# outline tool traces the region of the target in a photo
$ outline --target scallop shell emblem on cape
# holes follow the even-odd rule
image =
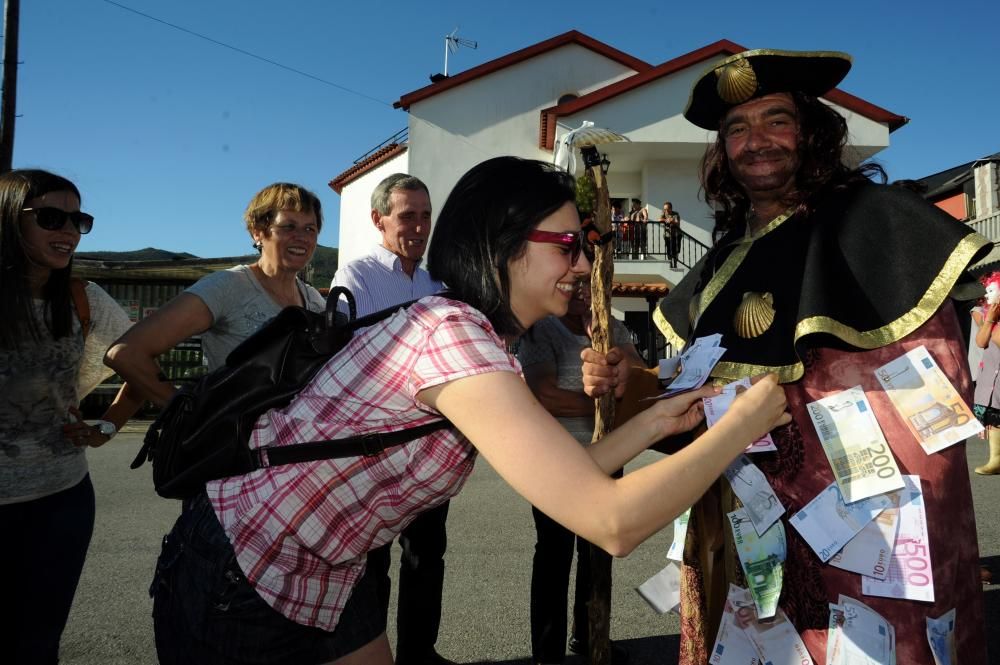
[[[717,78],[717,91],[721,99],[730,104],[740,104],[750,99],[757,92],[758,83],[756,75],[749,61],[745,59],[739,59],[715,70]]]
[[[735,313],[733,323],[735,331],[739,336],[745,339],[751,339],[759,336],[769,329],[775,319],[775,310],[773,306],[773,297],[771,293],[746,292]]]

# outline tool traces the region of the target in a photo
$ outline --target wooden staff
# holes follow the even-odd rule
[[[611,665],[610,628],[611,556],[599,547],[590,545],[591,578],[590,595],[588,602],[588,646],[591,665]],[[595,350],[605,354],[612,348],[611,331],[611,296],[614,268],[613,243],[596,245],[591,278],[593,319],[592,326],[592,345]],[[609,193],[604,175],[599,164],[587,168],[588,176],[594,179],[596,191],[596,205],[593,222],[601,236],[611,231]],[[612,430],[615,416],[615,398],[613,389],[606,394],[596,399],[594,443]]]

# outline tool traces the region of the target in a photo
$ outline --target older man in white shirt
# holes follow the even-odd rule
[[[420,265],[427,246],[431,228],[431,202],[426,185],[420,179],[404,174],[393,174],[379,183],[371,196],[371,220],[383,238],[368,254],[339,268],[331,284],[348,288],[356,300],[358,317],[435,293],[443,289],[442,283],[435,280]],[[445,665],[451,662],[436,653],[435,646],[440,623],[446,541],[446,520],[449,507],[447,503],[423,513],[400,534],[399,542],[402,549],[398,599],[396,664]],[[387,617],[391,582],[388,576],[391,543],[368,554],[368,566],[377,573],[383,612]]]

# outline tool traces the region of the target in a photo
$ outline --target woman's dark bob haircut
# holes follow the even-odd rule
[[[498,157],[480,163],[465,174],[453,188],[437,219],[428,255],[428,270],[435,279],[442,281],[457,298],[482,311],[500,336],[517,336],[525,330],[510,308],[509,262],[523,256],[527,234],[546,218],[567,203],[575,203],[575,181],[572,176],[551,164],[514,157]]]

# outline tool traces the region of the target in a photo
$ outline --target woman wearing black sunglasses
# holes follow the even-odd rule
[[[96,285],[71,279],[72,258],[82,233],[90,232],[94,218],[80,211],[80,193],[70,181],[42,170],[16,170],[0,175],[0,450],[0,533],[5,541],[0,556],[0,663],[56,663],[60,639],[84,562],[94,524],[95,500],[84,451],[107,442],[141,404],[124,388],[96,426],[81,422],[78,401],[111,373],[101,362],[106,347],[129,326],[129,319],[115,301]]]

